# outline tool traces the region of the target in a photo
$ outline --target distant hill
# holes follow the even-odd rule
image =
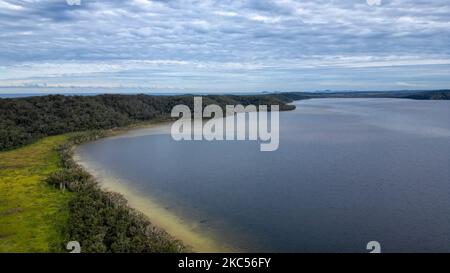
[[[321,98],[401,98],[405,99],[428,100],[450,100],[450,90],[437,90],[435,91],[372,91],[368,92],[364,91],[331,92],[293,92],[279,93],[279,95],[284,96],[289,99],[296,100],[304,99]]]

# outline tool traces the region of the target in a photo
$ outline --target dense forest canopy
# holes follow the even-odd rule
[[[0,99],[0,150],[4,150],[30,143],[45,136],[55,135],[64,133],[89,130],[107,129],[129,125],[135,123],[169,116],[173,107],[179,103],[193,107],[193,95],[173,96],[127,95],[68,96],[57,95],[31,97],[7,99]],[[222,106],[240,104],[244,105],[255,104],[279,105],[281,110],[290,110],[296,107],[285,103],[292,101],[287,97],[280,95],[238,96],[227,95],[229,96],[203,96],[204,105],[213,104]]]

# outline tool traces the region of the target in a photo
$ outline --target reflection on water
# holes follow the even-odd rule
[[[275,152],[259,152],[259,143],[246,141],[208,142],[174,142],[166,130],[133,132],[123,137],[108,138],[79,147],[78,153],[85,162],[93,164],[122,180],[132,189],[155,200],[172,213],[197,223],[199,231],[214,234],[221,240],[246,251],[313,252],[365,252],[367,242],[375,240],[381,243],[383,251],[413,252],[418,251],[450,251],[450,142],[450,101],[421,101],[386,99],[319,99],[296,102],[297,110],[280,114],[280,148]]]

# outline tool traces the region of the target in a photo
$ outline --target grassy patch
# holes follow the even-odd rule
[[[88,131],[44,138],[36,143],[11,151],[0,152],[0,252],[22,253],[27,252],[65,252],[64,243],[70,241],[79,241],[83,252],[176,252],[185,251],[186,247],[164,231],[154,227],[143,214],[129,207],[126,200],[120,194],[103,191],[93,177],[76,164],[72,157],[74,145],[94,140],[107,135],[106,131]]]
[[[63,192],[48,185],[45,181],[49,174],[61,169],[59,156],[56,148],[67,141],[67,135],[45,138],[33,144],[14,150],[0,153],[0,252],[45,252],[60,251],[64,241],[63,229],[67,223],[68,213],[68,203],[74,193]]]

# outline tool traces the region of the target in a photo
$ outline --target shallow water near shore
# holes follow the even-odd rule
[[[368,241],[379,241],[384,252],[450,252],[450,128],[450,101],[420,101],[393,99],[317,99],[296,102],[297,110],[280,114],[280,148],[274,152],[260,152],[260,143],[251,141],[174,141],[170,135],[170,126],[133,130],[122,135],[103,139],[77,147],[77,159],[109,189],[123,193],[133,206],[147,214],[153,222],[178,238],[188,242],[197,251],[351,252],[367,252],[366,245]]]
[[[94,165],[96,163],[84,161],[77,155],[74,159],[81,165],[99,181],[105,190],[121,193],[127,199],[129,206],[146,214],[152,224],[164,230],[176,238],[183,241],[188,248],[188,251],[201,252],[238,252],[240,251],[213,238],[211,234],[207,234],[205,230],[201,231],[198,230],[198,225],[196,222],[183,219],[169,211],[167,207],[162,207],[162,202],[158,202],[148,195],[144,195],[137,191],[132,187],[128,186],[127,181],[122,180],[110,174],[103,168]]]

